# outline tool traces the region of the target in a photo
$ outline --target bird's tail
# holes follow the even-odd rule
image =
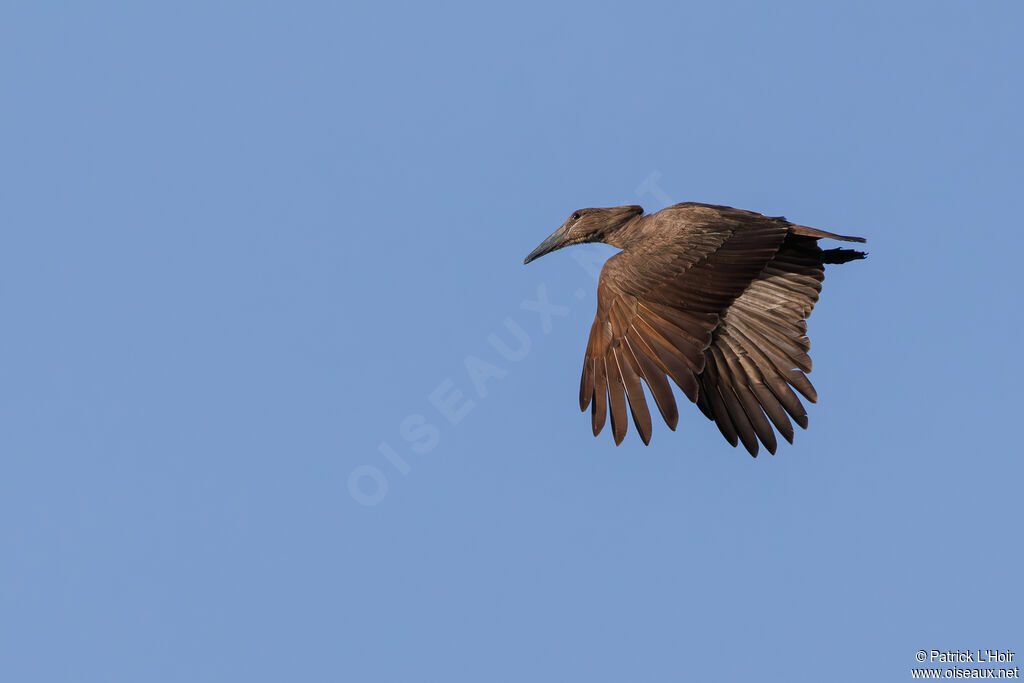
[[[821,239],[823,238],[834,239],[843,241],[858,242],[865,243],[866,239],[861,237],[849,236],[844,236],[813,228],[796,224],[790,224],[789,228],[792,233],[803,236]]]
[[[822,263],[827,264],[842,264],[853,260],[864,259],[867,253],[856,250],[837,248],[822,251],[821,256]]]

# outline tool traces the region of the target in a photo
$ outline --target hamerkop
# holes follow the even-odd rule
[[[586,351],[580,389],[580,410],[591,406],[593,433],[598,436],[609,412],[616,446],[627,433],[627,405],[642,441],[649,444],[653,425],[641,382],[645,382],[666,424],[674,430],[678,421],[677,406],[667,377],[672,379],[735,448],[739,440],[755,458],[759,441],[774,455],[777,445],[772,425],[791,444],[794,432],[789,417],[806,430],[808,415],[793,389],[815,403],[817,393],[805,375],[812,370],[805,322],[819,296],[825,265],[864,258],[864,252],[847,249],[820,249],[819,238],[864,242],[864,238],[842,236],[736,208],[684,202],[647,216],[639,205],[582,209],[571,214],[565,223],[526,257],[524,264],[567,245],[600,241],[623,250],[606,261],[598,281],[598,304]]]

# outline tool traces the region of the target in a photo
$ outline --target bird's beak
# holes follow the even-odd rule
[[[546,254],[566,246],[565,239],[566,241],[567,226],[563,225],[554,232],[547,238],[523,260],[525,265],[536,259]]]

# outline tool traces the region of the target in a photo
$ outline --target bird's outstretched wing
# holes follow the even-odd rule
[[[752,456],[758,453],[758,440],[774,455],[777,444],[771,423],[787,441],[792,443],[794,431],[789,416],[803,428],[807,428],[807,413],[793,389],[812,402],[817,402],[816,391],[804,373],[811,372],[810,345],[805,322],[818,298],[824,276],[823,254],[815,238],[789,235],[778,252],[749,287],[729,306],[712,336],[712,342],[705,354],[705,370],[699,378],[698,406],[708,418],[714,420],[725,438],[735,447],[739,440]]]
[[[643,442],[649,443],[652,425],[641,382],[646,383],[666,423],[674,430],[679,415],[667,376],[671,378],[692,402],[701,396],[701,380],[715,333],[730,305],[751,285],[779,250],[790,228],[788,222],[726,207],[686,204],[672,207],[647,218],[651,236],[641,249],[628,249],[611,258],[603,268],[598,287],[598,310],[589,338],[581,381],[580,402],[582,411],[591,406],[593,431],[598,435],[610,413],[614,440],[620,444],[627,431],[627,405]]]

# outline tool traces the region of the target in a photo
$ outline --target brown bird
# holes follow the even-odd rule
[[[593,433],[598,436],[609,412],[616,446],[627,433],[627,407],[644,444],[651,440],[652,422],[641,381],[645,382],[666,424],[674,431],[679,415],[668,377],[711,419],[734,448],[739,441],[756,458],[759,440],[774,455],[778,443],[771,425],[791,444],[794,432],[790,418],[806,430],[808,414],[793,389],[814,403],[818,394],[805,375],[812,370],[805,322],[819,296],[825,266],[866,257],[862,251],[819,248],[819,238],[864,242],[864,238],[843,236],[736,208],[688,202],[645,216],[640,205],[580,209],[524,259],[524,264],[567,245],[600,241],[623,250],[606,261],[598,282],[598,307],[586,350],[580,390],[581,411],[591,406]]]

